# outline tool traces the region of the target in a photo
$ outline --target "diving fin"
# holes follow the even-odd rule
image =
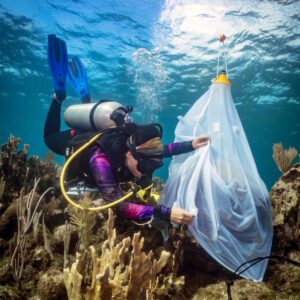
[[[68,81],[83,103],[91,103],[90,98],[88,85],[86,73],[85,69],[82,63],[79,58],[75,56],[69,61],[68,66]]]
[[[48,37],[48,61],[52,76],[54,84],[54,90],[59,99],[62,100],[66,97],[66,80],[68,64],[68,57],[66,43],[62,40],[58,38],[53,34],[49,34]]]

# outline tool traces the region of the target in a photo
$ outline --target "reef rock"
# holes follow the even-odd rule
[[[78,233],[76,230],[76,226],[75,226],[71,224],[65,224],[59,226],[55,228],[53,235],[52,247],[57,251],[63,254],[66,241],[66,238],[69,238],[69,244],[70,242],[75,249],[75,246],[78,241]]]
[[[56,299],[67,299],[67,292],[64,283],[64,276],[62,271],[55,269],[50,269],[40,277],[37,288],[38,295],[43,299],[49,299],[47,300]]]
[[[281,263],[277,261],[273,261],[269,265],[264,281],[259,283],[244,279],[240,279],[236,280],[231,288],[232,299],[236,300],[241,299],[245,300],[260,299],[268,300],[279,299],[300,299],[300,268],[286,263]],[[200,283],[201,287],[196,291],[190,299],[195,300],[201,299],[214,300],[216,299],[221,300],[225,300],[230,299],[227,292],[225,280],[214,282],[212,278],[208,277],[206,284]]]
[[[33,249],[32,254],[31,261],[30,261],[32,266],[36,269],[41,270],[46,270],[51,264],[51,258],[49,254],[44,247],[38,246],[37,247]]]
[[[273,213],[274,225],[274,238],[273,245],[274,251],[279,251],[284,253],[282,254],[287,254],[291,251],[300,251],[300,163],[298,163],[281,176],[280,178],[272,188],[270,194]]]

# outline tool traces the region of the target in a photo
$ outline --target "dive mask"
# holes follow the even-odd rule
[[[142,129],[137,133],[130,136],[127,141],[127,145],[133,156],[138,162],[137,167],[138,171],[142,173],[142,174],[151,175],[156,169],[160,168],[163,164],[162,162],[164,149],[161,140],[162,130],[160,124],[150,124],[139,127]],[[141,144],[141,142],[144,138],[144,140]],[[136,144],[139,140],[138,145]]]
[[[159,160],[149,159],[138,159],[138,162],[137,167],[138,171],[145,175],[152,175],[153,172],[157,169],[163,166],[163,162]]]

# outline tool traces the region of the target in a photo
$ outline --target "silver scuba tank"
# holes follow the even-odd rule
[[[117,102],[113,101],[100,100],[98,103],[88,103],[72,105],[65,110],[64,116],[64,120],[67,125],[72,128],[83,131],[98,131],[106,129],[115,126],[119,126],[118,122],[126,122],[125,118],[129,112],[127,110],[123,105]]]

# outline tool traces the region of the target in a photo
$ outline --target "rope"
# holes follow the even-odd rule
[[[218,47],[218,53],[217,68],[217,72],[216,79],[219,75],[219,68],[220,54],[220,43],[221,43],[219,40]]]
[[[225,56],[226,50],[224,49],[223,51],[224,55],[224,59],[225,65],[226,75],[229,80],[229,78],[231,76],[229,76],[227,64],[226,55]],[[223,41],[223,45],[224,47],[224,43]]]
[[[227,62],[226,57],[226,53],[224,41],[223,42],[219,41],[218,47],[218,51],[217,68],[217,74],[216,78],[217,77],[219,76],[220,60],[220,56],[221,56],[223,57],[225,66],[225,68],[226,74],[228,79],[229,77]],[[221,46],[223,46],[221,50],[220,44],[222,43],[223,45]],[[221,53],[221,55],[219,54]]]

